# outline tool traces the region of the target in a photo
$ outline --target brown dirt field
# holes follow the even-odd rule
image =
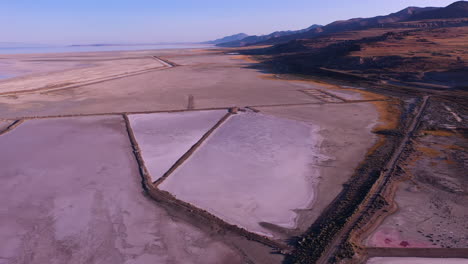
[[[400,209],[386,218],[382,224],[366,241],[368,246],[377,247],[428,247],[451,248],[468,248],[465,232],[468,215],[464,204],[468,203],[467,196],[467,182],[462,171],[466,171],[466,165],[463,161],[466,154],[466,141],[462,135],[451,131],[427,130],[428,123],[423,122],[421,129],[413,144],[413,149],[404,163],[401,182],[396,193],[395,201]],[[431,115],[442,114],[440,110],[435,109],[436,104],[432,104],[428,111]]]
[[[424,130],[420,132],[422,133],[421,134],[425,135],[442,136],[451,137],[449,136],[453,136],[457,135],[452,131],[438,130]]]
[[[413,57],[418,56],[429,57],[435,62],[447,63],[447,60],[451,62],[458,57],[460,57],[464,60],[468,60],[468,54],[464,53],[462,48],[468,40],[468,32],[467,27],[456,27],[452,28],[434,29],[426,31],[417,31],[402,39],[397,39],[389,41],[373,43],[365,46],[360,51],[351,53],[351,56],[367,57],[388,56],[392,56]]]

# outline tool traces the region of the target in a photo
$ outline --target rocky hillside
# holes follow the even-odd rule
[[[459,88],[468,89],[468,45],[468,23],[464,26],[457,26],[410,29],[406,28],[392,29],[381,28],[330,34],[308,39],[294,40],[287,43],[261,49],[243,50],[244,53],[256,56],[275,71],[282,73],[295,73],[368,80],[379,83],[398,83],[406,85],[440,89]]]
[[[409,20],[419,20],[436,19],[459,18],[464,18],[468,17],[468,1],[458,1],[444,8],[437,9],[413,15]]]
[[[248,35],[244,33],[240,33],[234,35],[228,36],[214,40],[210,41],[203,42],[200,44],[219,44],[228,42],[237,41],[245,38],[249,36]]]
[[[260,42],[271,40],[290,35],[293,35],[309,31],[321,27],[320,25],[315,25],[315,24],[305,29],[298,30],[292,31],[291,30],[285,31],[277,31],[267,35],[255,36],[249,36],[245,38],[237,40],[231,41],[226,41],[218,44],[217,46],[226,47],[236,47],[245,46],[253,44]]]
[[[290,34],[277,36],[273,38],[251,38],[247,41],[243,40],[223,43],[219,46],[230,47],[236,47],[252,45],[272,45],[279,44],[298,39],[310,39],[320,35],[337,33],[355,30],[365,30],[373,28],[393,28],[408,27],[432,27],[447,26],[444,21],[430,22],[425,24],[421,23],[413,23],[414,21],[427,20],[455,18],[468,18],[468,1],[458,1],[444,8],[430,7],[421,8],[419,7],[408,7],[398,12],[387,15],[368,18],[356,18],[334,22],[322,27],[315,27]],[[458,22],[450,21],[453,24],[461,24]]]

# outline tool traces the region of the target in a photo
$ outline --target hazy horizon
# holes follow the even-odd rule
[[[145,0],[137,0],[130,2],[122,0],[97,2],[89,0],[71,1],[46,0],[42,1],[16,0],[12,2],[0,2],[0,9],[3,13],[0,17],[0,23],[11,26],[0,29],[2,43],[45,44],[65,45],[102,43],[109,44],[169,43],[191,43],[212,40],[225,36],[240,33],[252,35],[261,35],[280,30],[294,30],[306,28],[313,24],[327,24],[334,21],[359,17],[371,17],[396,12],[409,6],[425,7],[430,6],[446,6],[456,1],[450,0],[400,0],[390,1],[382,0],[372,1],[368,0],[348,1],[342,0],[316,1],[298,0],[285,5],[284,1],[244,0],[226,3],[213,0],[189,1],[185,0],[168,2]]]

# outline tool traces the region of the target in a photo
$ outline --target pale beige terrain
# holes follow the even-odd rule
[[[162,175],[225,114],[230,107],[241,107],[241,112],[232,115],[213,132],[159,187],[175,195],[177,199],[209,212],[230,224],[246,227],[248,231],[272,236],[284,244],[286,240],[305,231],[338,194],[378,138],[371,132],[379,122],[380,116],[373,103],[357,101],[368,98],[354,89],[337,90],[315,82],[289,81],[266,75],[244,60],[212,50],[174,50],[170,51],[154,51],[8,56],[9,60],[41,60],[40,69],[47,60],[52,64],[66,62],[63,67],[78,67],[61,72],[28,74],[1,82],[0,101],[0,118],[9,121],[24,119],[24,123],[0,136],[1,162],[2,195],[8,210],[2,211],[0,239],[8,242],[0,247],[0,260],[6,263],[43,263],[48,255],[53,263],[281,263],[284,257],[262,242],[250,241],[243,236],[195,218],[184,216],[185,211],[167,204],[160,204],[145,195],[135,155],[140,155],[154,180]],[[91,76],[100,82],[89,84],[76,76],[89,70]],[[52,76],[61,76],[60,82],[80,82],[76,85],[47,87],[59,79]],[[132,148],[126,128],[134,132],[139,149]],[[144,67],[159,63],[159,68],[128,75],[122,72],[140,71]],[[175,67],[164,66],[153,55],[180,65]],[[91,66],[66,64],[75,60],[103,66]],[[125,126],[123,114],[128,114],[129,126]],[[16,93],[24,88],[41,90]],[[120,78],[112,78],[113,73],[118,73]]]
[[[320,127],[305,124],[301,122],[273,117],[257,113],[248,112],[234,115],[227,120],[191,157],[160,185],[161,189],[168,191],[178,198],[191,203],[214,214],[224,220],[253,232],[269,236],[273,236],[272,232],[259,224],[265,222],[287,228],[296,228],[296,215],[295,210],[309,208],[314,197],[314,189],[318,181],[319,174],[316,167],[312,165],[324,159],[318,150],[321,140],[317,132]]]
[[[152,71],[146,73],[68,89],[57,90],[41,93],[23,94],[0,96],[0,112],[2,117],[40,116],[72,114],[123,112],[187,109],[189,95],[193,96],[195,109],[204,108],[274,104],[308,103],[321,102],[315,98],[306,95],[298,90],[320,87],[316,84],[310,83],[287,82],[260,78],[262,73],[256,70],[245,68],[251,65],[231,56],[208,53],[182,51],[159,51],[151,53],[146,52],[144,56],[155,55],[161,56],[183,66]]]
[[[112,53],[105,56],[99,56],[91,57],[78,55],[50,58],[41,58],[40,56],[28,55],[32,57],[5,60],[0,66],[0,71],[5,70],[11,74],[26,74],[26,76],[0,80],[0,94],[9,93],[22,93],[30,91],[43,90],[43,91],[101,81],[107,79],[114,78],[164,67],[169,66],[158,59],[151,56],[134,56],[130,57],[118,56],[118,53],[112,56]],[[28,74],[28,71],[33,73]]]
[[[248,113],[233,116],[185,163],[172,174],[160,187],[172,193],[178,198],[209,211],[230,223],[234,223],[251,231],[278,238],[285,235],[276,229],[271,231],[262,223],[267,223],[293,230],[297,229],[304,231],[320,214],[342,189],[342,184],[349,180],[353,172],[352,168],[356,167],[368,150],[376,141],[377,137],[370,132],[377,123],[378,116],[371,103],[355,105],[320,105],[280,107],[257,107],[261,112],[269,115]]]
[[[165,174],[179,158],[201,139],[203,135],[215,125],[223,116],[227,114],[227,110],[213,110],[209,111],[199,111],[175,113],[164,113],[148,114],[130,115],[130,121],[137,140],[142,152],[146,167],[149,170],[150,176],[153,182],[157,180]]]
[[[300,230],[306,230],[320,215],[325,208],[332,202],[342,189],[344,184],[350,179],[354,172],[353,168],[357,167],[367,152],[377,141],[377,136],[372,133],[373,128],[379,124],[379,116],[375,109],[374,105],[370,103],[358,103],[354,104],[333,104],[298,106],[294,106],[282,108],[270,107],[263,107],[257,108],[263,113],[275,116],[299,121],[320,127],[316,133],[322,140],[319,146],[316,150],[320,158],[311,164],[314,168],[318,170],[318,185],[315,189],[315,200],[311,210],[301,210],[299,220],[298,226]]]
[[[0,194],[2,205],[0,212],[0,264],[85,263],[241,263],[241,258],[233,249],[189,224],[174,219],[142,193],[137,165],[134,159],[122,117],[86,117],[78,118],[27,121],[13,131],[0,137],[0,150],[0,160],[2,164]]]

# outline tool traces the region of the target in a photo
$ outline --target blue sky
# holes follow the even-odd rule
[[[203,41],[241,32],[249,34],[266,34],[277,30],[298,29],[305,28],[312,24],[326,24],[336,20],[358,17],[368,17],[395,12],[409,6],[446,6],[455,0],[290,0],[138,0],[0,0],[0,42],[16,42],[70,44],[99,43],[178,42]]]

